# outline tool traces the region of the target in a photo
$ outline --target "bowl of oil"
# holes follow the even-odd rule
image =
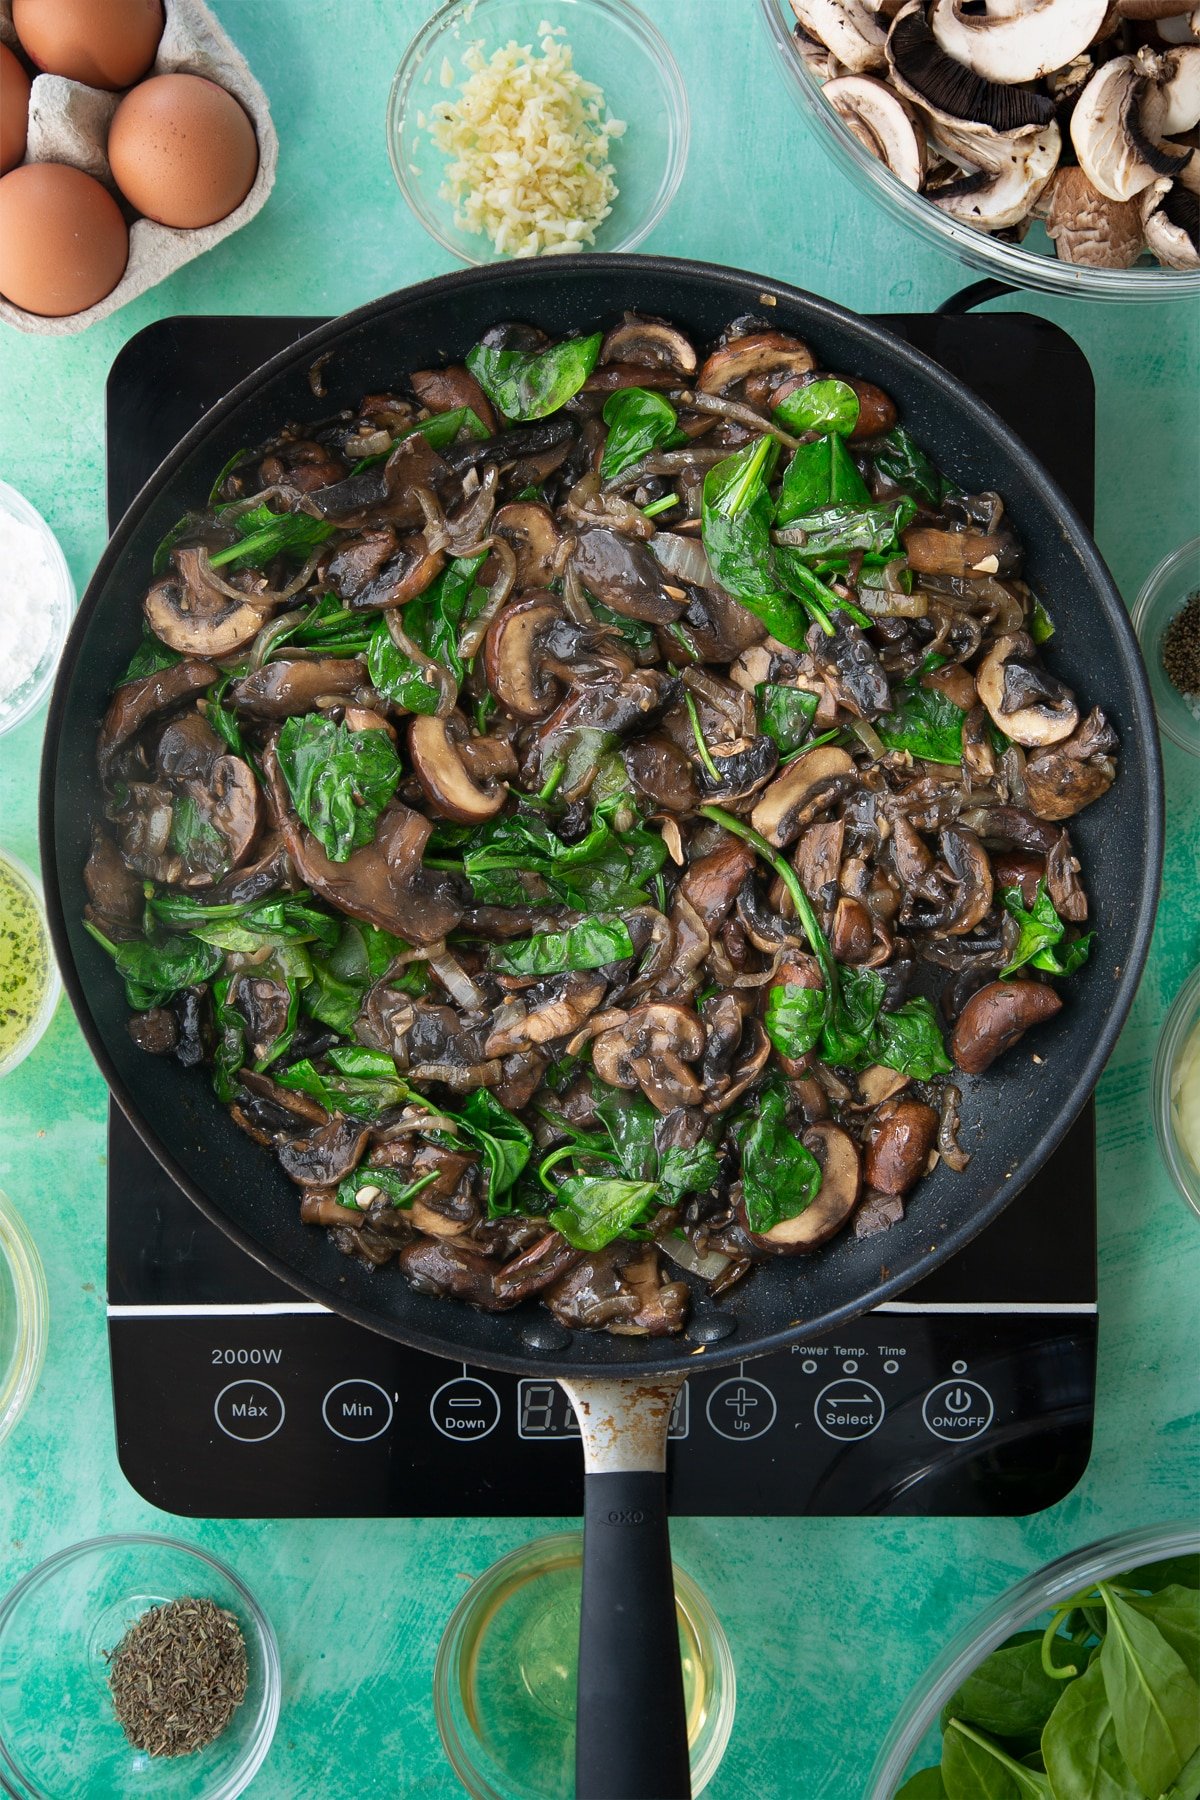
[[[40,883],[35,875],[11,853],[0,850],[0,1078],[6,1076],[31,1053],[47,1029],[61,996],[61,982],[53,956]]]

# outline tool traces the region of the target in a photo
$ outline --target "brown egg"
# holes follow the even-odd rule
[[[0,45],[0,176],[19,165],[25,155],[30,81],[18,58],[8,46]]]
[[[15,305],[35,314],[58,317],[85,310],[109,294],[123,274],[128,254],[128,233],[121,211],[108,191],[94,177],[62,163],[29,163],[0,178],[0,293]]]
[[[223,88],[205,78],[189,74],[166,74],[144,81],[121,100],[113,117],[108,137],[108,155],[114,180],[134,209],[151,219],[176,228],[196,228],[220,221],[242,202],[253,184],[258,167],[258,150],[253,125],[239,102]]]
[[[163,0],[13,0],[13,23],[22,46],[40,69],[100,88],[114,90],[130,86],[150,69],[164,28]]]

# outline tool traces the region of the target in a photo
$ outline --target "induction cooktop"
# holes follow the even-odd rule
[[[118,1458],[141,1496],[169,1512],[206,1517],[572,1515],[582,1511],[582,1471],[572,1410],[556,1383],[444,1362],[389,1341],[302,1299],[225,1238],[175,1187],[114,1107],[109,1126],[108,1317]],[[1022,1515],[1056,1503],[1080,1480],[1090,1451],[1095,1379],[1096,1311],[1094,1112],[1090,1104],[1039,1176],[968,1249],[905,1295],[824,1339],[734,1368],[692,1374],[675,1406],[669,1474],[672,1511],[689,1515]],[[1085,356],[1060,328],[1030,315],[891,315],[879,321],[940,362],[1013,424],[1089,520],[1093,503],[1094,389]],[[133,337],[116,359],[108,383],[108,508],[113,525],[163,457],[204,411],[261,362],[321,322],[310,318],[189,316],[158,321]]]

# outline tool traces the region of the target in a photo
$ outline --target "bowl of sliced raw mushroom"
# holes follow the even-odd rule
[[[885,0],[877,10],[866,0],[760,0],[789,85],[839,165],[912,227],[968,264],[1027,287],[1126,300],[1195,296],[1200,289],[1200,6],[1193,0]]]

